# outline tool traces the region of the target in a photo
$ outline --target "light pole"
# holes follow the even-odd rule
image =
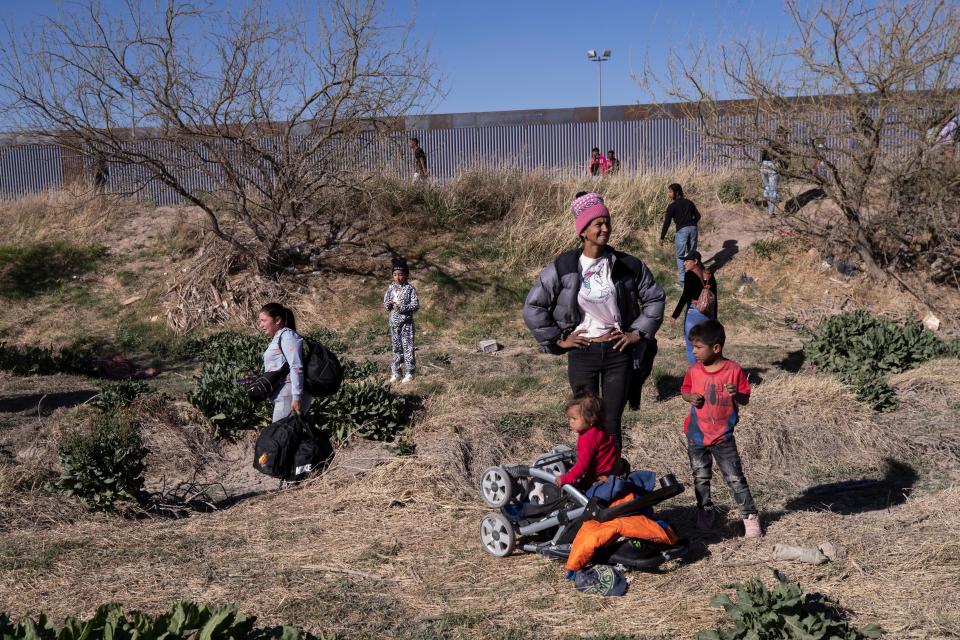
[[[600,154],[604,154],[602,139],[602,63],[611,57],[611,49],[605,49],[601,51],[597,50],[589,50],[586,52],[589,60],[598,63],[598,108],[597,131],[597,146],[600,150]]]

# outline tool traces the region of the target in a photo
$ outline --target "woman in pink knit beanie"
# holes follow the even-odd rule
[[[636,257],[613,249],[608,243],[612,228],[611,215],[601,195],[593,192],[579,192],[571,204],[576,233],[581,241],[580,247],[563,253],[544,268],[527,297],[523,309],[524,320],[544,352],[568,355],[568,380],[574,392],[583,387],[601,395],[606,406],[605,430],[622,446],[621,418],[631,390],[638,392],[641,375],[633,371],[648,368],[645,356],[655,353],[655,334],[663,319],[665,294],[647,266]]]

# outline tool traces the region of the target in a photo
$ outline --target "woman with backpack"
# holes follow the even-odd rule
[[[283,383],[274,390],[272,396],[274,406],[272,421],[276,422],[295,412],[299,415],[305,415],[309,409],[311,398],[305,388],[304,358],[303,339],[296,331],[295,317],[291,310],[278,303],[273,302],[262,306],[258,316],[259,330],[272,339],[263,355],[264,372],[273,372],[288,367],[288,373]]]
[[[563,253],[545,267],[535,282],[524,303],[523,319],[544,352],[567,355],[569,384],[574,391],[584,387],[603,398],[606,408],[605,430],[614,437],[618,448],[622,447],[621,422],[634,370],[640,367],[648,341],[652,341],[663,319],[665,294],[647,266],[634,256],[616,250],[608,245],[611,228],[611,216],[600,194],[579,192],[571,206],[580,247]]]
[[[682,257],[685,273],[683,291],[671,318],[671,323],[675,324],[682,311],[686,308],[686,313],[683,324],[688,363],[692,365],[695,361],[689,336],[690,329],[706,320],[717,320],[717,284],[713,274],[706,270],[703,266],[699,252],[693,251]]]

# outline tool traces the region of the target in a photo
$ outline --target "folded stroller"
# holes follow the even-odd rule
[[[644,488],[632,482],[628,485],[634,498],[628,501],[615,501],[613,495],[599,495],[592,491],[590,497],[573,485],[555,486],[554,479],[571,468],[576,459],[576,453],[568,447],[561,446],[541,455],[530,465],[508,465],[491,467],[484,472],[480,484],[481,496],[486,504],[498,510],[485,515],[480,526],[480,540],[485,550],[492,555],[502,557],[510,555],[518,548],[524,552],[540,554],[555,559],[566,560],[570,554],[573,541],[584,522],[594,520],[602,523],[641,514],[652,517],[651,507],[677,495],[684,490],[672,474],[661,478],[657,488],[652,472],[635,472],[630,478],[645,477]],[[628,568],[649,569],[685,555],[689,543],[682,538],[671,544],[621,536],[596,551],[591,559],[593,563],[620,564]]]

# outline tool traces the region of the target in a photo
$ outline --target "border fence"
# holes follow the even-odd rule
[[[412,176],[415,170],[413,155],[406,147],[407,136],[417,137],[427,154],[429,172],[434,180],[445,181],[468,169],[479,168],[545,172],[567,176],[586,173],[590,149],[596,145],[597,125],[595,107],[446,114],[405,117],[392,138],[366,145],[355,160],[358,167],[368,172],[381,172],[398,177]],[[743,164],[702,139],[696,118],[683,117],[685,105],[672,105],[670,116],[653,104],[603,107],[603,152],[615,150],[623,173],[668,172],[681,166],[711,171]],[[10,134],[0,137],[0,198],[12,198],[58,188],[70,183],[94,184],[94,160],[56,143],[54,136]],[[143,167],[110,163],[105,192],[128,195],[160,205],[177,204],[181,199],[172,189],[145,175]],[[176,161],[186,183],[202,190],[215,190],[218,168],[185,159]],[[161,139],[132,139],[129,145],[164,145]],[[743,125],[742,116],[731,114],[724,116],[732,126]],[[847,141],[830,141],[843,146]]]

